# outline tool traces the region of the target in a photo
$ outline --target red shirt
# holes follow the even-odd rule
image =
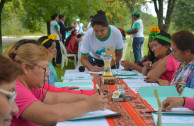
[[[74,36],[72,36],[67,46],[66,47],[66,51],[67,49],[69,53],[70,52],[73,54],[77,54],[78,50],[78,45]]]

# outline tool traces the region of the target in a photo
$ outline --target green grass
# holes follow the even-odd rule
[[[61,80],[61,76],[64,76],[65,71],[69,69],[75,69],[74,64],[75,63],[71,60],[70,59],[67,66],[65,66],[63,67],[65,68],[61,69],[61,64],[57,64],[57,66],[55,66],[55,69],[57,73],[59,81],[63,81]]]
[[[125,56],[127,61],[131,60],[130,59],[130,52],[132,48],[132,45],[130,45],[130,37],[127,37],[128,47],[126,52],[126,56]],[[147,55],[148,51],[148,38],[145,38],[143,52],[144,52],[144,56]],[[133,56],[133,60],[134,62],[134,58]]]

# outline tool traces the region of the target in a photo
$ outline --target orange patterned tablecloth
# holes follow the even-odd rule
[[[125,86],[125,93],[126,95],[131,97],[131,100],[127,102],[115,102],[111,101],[111,96],[116,89],[118,81],[118,79],[115,85],[100,85],[105,87],[103,88],[107,88],[108,92],[108,99],[109,101],[107,105],[107,108],[116,112],[121,113],[122,116],[118,117],[107,118],[107,120],[110,126],[137,126],[135,125],[142,126],[155,126],[154,121],[151,113],[144,113],[147,111],[153,110],[153,108],[144,100],[137,94],[134,93],[121,78],[120,80],[120,84],[124,84]],[[97,83],[99,86],[100,78],[102,77],[95,74],[93,74],[94,78],[93,80],[94,86],[95,87]]]

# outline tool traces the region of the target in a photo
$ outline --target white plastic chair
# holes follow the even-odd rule
[[[63,41],[59,41],[61,52],[62,56],[61,63],[61,69],[65,68],[64,67],[64,63],[66,59],[66,67],[68,64],[69,58],[71,57],[75,58],[73,59],[74,61],[74,65],[76,68],[76,63],[77,65],[76,60],[76,54],[67,54],[66,49],[63,43],[61,42]]]

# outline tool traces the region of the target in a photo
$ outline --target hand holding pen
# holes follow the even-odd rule
[[[143,63],[144,67],[148,67],[148,68],[152,67],[152,62],[151,61],[147,61]]]

